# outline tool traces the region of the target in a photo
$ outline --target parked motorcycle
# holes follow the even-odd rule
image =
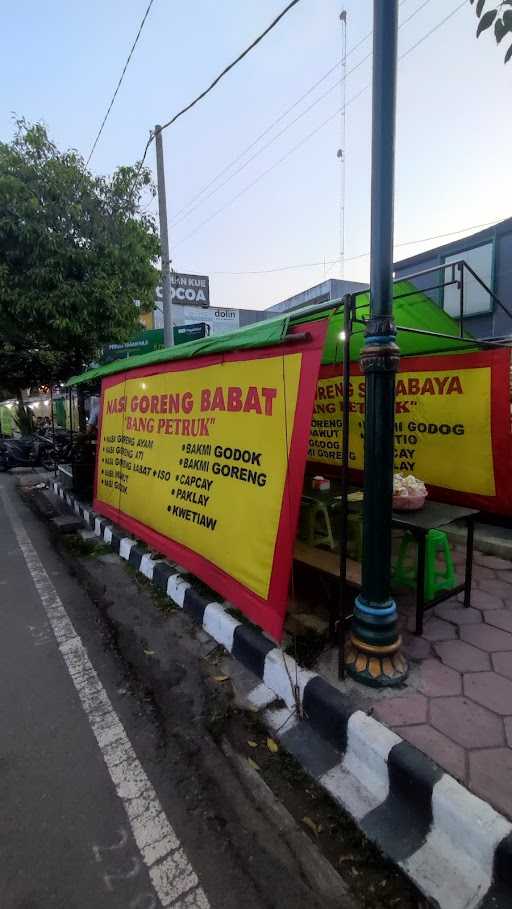
[[[40,466],[49,471],[54,468],[54,449],[51,441],[35,434],[17,439],[5,438],[0,440],[0,471],[7,471],[16,467],[36,467]]]
[[[73,446],[69,431],[61,428],[56,427],[54,431],[49,430],[42,434],[46,444],[50,446],[55,460],[57,464],[67,464],[71,462]]]

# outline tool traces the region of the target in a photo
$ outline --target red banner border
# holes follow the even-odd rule
[[[300,341],[247,351],[236,351],[194,359],[153,364],[106,377],[102,383],[102,395],[98,432],[98,453],[102,434],[103,393],[106,389],[130,379],[205,367],[224,363],[263,359],[297,353],[302,353],[301,369],[288,467],[274,552],[273,564],[267,600],[260,597],[203,556],[156,531],[129,515],[103,502],[97,496],[98,470],[99,457],[96,462],[93,508],[100,514],[117,523],[156,550],[187,569],[244,612],[251,621],[260,626],[279,642],[281,638],[288,601],[288,589],[304,474],[316,386],[328,320],[324,319],[291,328],[289,335],[306,333],[311,337],[305,344]]]
[[[512,349],[502,348],[468,353],[422,355],[402,358],[399,372],[422,371],[453,370],[460,364],[460,369],[491,367],[491,428],[495,489],[495,496],[486,496],[458,491],[427,484],[430,494],[439,500],[454,504],[460,504],[497,514],[512,515],[512,438],[509,389]],[[341,377],[341,364],[321,366],[319,378]],[[325,473],[330,475],[339,468],[313,459],[308,462],[312,465],[323,464]],[[359,363],[351,363],[351,376],[364,376]],[[353,469],[351,475],[355,481],[362,484],[364,471]]]

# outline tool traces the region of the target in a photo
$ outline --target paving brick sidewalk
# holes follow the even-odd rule
[[[410,597],[398,597],[405,651],[410,661],[411,675],[406,689],[391,693],[374,703],[374,715],[432,758],[473,792],[487,801],[504,814],[512,819],[512,562],[475,552],[471,609],[463,608],[461,595],[426,613],[423,637],[410,633],[414,626],[414,608]],[[453,557],[460,572],[466,555],[463,548],[457,546]]]
[[[414,636],[415,612],[414,593],[396,593],[405,653],[409,661],[410,671],[406,684],[399,689],[368,689],[349,679],[342,683],[337,680],[337,653],[335,648],[323,653],[316,668],[341,690],[352,692],[357,703],[433,759],[449,773],[512,820],[512,562],[475,551],[471,608],[465,609],[460,595],[425,613],[423,637]],[[452,552],[458,575],[462,580],[465,550],[458,545]]]

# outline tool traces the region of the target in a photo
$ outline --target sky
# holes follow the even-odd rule
[[[204,100],[163,134],[172,262],[177,271],[209,274],[212,305],[262,309],[332,276],[367,282],[369,274],[371,137],[371,0],[301,0],[266,38]],[[491,30],[476,39],[476,15],[468,0],[401,0],[400,11],[395,192],[395,260],[472,232],[471,228],[501,220],[512,215],[512,119],[509,112],[512,83],[512,62],[503,65],[504,45],[497,47]],[[18,0],[3,9],[0,66],[0,140],[11,140],[14,115],[44,122],[60,149],[73,147],[87,158],[147,5],[147,0]],[[286,6],[285,0],[173,0],[155,0],[113,108],[90,164],[92,172],[104,174],[140,158],[152,126],[166,121],[197,94]],[[340,260],[341,165],[338,156],[345,102],[345,258]],[[339,18],[342,8],[347,11],[347,79],[342,83],[343,26]],[[154,142],[148,151],[147,164],[155,169]],[[194,197],[223,172],[202,196]],[[437,241],[423,239],[449,233]],[[149,208],[157,216],[156,201]]]

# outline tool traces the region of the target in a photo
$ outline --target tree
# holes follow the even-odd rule
[[[512,0],[502,0],[498,8],[487,9],[484,11],[486,0],[477,0],[475,11],[478,19],[478,24],[476,32],[477,39],[480,34],[494,25],[494,33],[497,44],[500,44],[508,33],[512,34]],[[504,62],[507,63],[512,57],[512,42],[505,53]],[[473,5],[475,0],[469,1]]]
[[[103,342],[127,340],[136,330],[140,311],[152,309],[158,272],[155,266],[159,250],[155,221],[141,210],[142,194],[148,190],[154,194],[149,170],[141,167],[119,167],[110,178],[91,175],[77,151],[60,152],[48,136],[45,126],[17,120],[13,142],[0,145],[0,384],[19,396],[20,389],[40,381],[47,384],[79,371],[93,358]]]

